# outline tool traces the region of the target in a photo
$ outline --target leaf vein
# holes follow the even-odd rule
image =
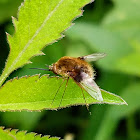
[[[14,61],[13,62],[13,66],[12,64],[8,71],[12,71],[11,70],[14,66],[19,60],[19,59],[23,54],[29,46],[33,41],[36,36],[38,35],[41,30],[45,25],[46,23],[51,17],[59,7],[62,3],[64,0],[61,0],[55,7],[47,16],[44,21],[35,33],[25,46],[23,50],[22,50]]]

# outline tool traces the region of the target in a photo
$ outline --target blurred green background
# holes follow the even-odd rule
[[[0,112],[0,126],[4,126],[7,128],[15,128],[21,130],[33,131],[45,135],[58,136],[67,140],[85,140],[140,140],[140,11],[139,13],[140,5],[140,0],[96,0],[95,2],[83,8],[85,11],[83,17],[79,18],[74,21],[75,25],[73,26],[64,33],[66,37],[54,44],[46,47],[43,51],[46,55],[44,56],[38,56],[32,59],[33,63],[25,66],[24,67],[13,72],[8,79],[18,76],[33,75],[39,73],[44,74],[47,72],[36,70],[30,70],[29,67],[39,67],[44,68],[46,64],[51,64],[57,61],[61,57],[66,55],[69,56],[79,56],[91,54],[95,52],[104,52],[108,55],[103,59],[93,64],[96,71],[97,72],[96,81],[101,88],[121,96],[128,104],[128,106],[104,105],[91,105],[89,109],[92,115],[88,112],[85,106],[77,106],[64,109],[57,111],[28,112],[24,111],[20,112]],[[16,17],[19,5],[21,4],[22,0],[18,0],[14,1],[10,0],[0,0],[0,74],[4,67],[9,51],[9,47],[7,41],[5,32],[12,34],[14,33],[14,28],[11,19],[11,15]]]

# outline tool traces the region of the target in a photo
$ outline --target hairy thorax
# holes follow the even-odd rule
[[[71,77],[78,82],[79,82],[83,80],[82,74],[80,73],[84,72],[90,76],[88,77],[91,77],[92,79],[93,75],[93,69],[90,64],[89,64],[85,61],[79,58],[68,57],[64,56],[66,57],[63,57],[60,59],[55,63],[51,66],[51,68],[53,72],[62,76],[69,77]]]

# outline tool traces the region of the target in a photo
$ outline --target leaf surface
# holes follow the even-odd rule
[[[59,138],[55,137],[50,138],[50,136],[45,136],[41,137],[41,135],[37,135],[36,133],[26,133],[26,131],[19,131],[14,129],[10,130],[12,129],[3,129],[1,126],[0,128],[0,138],[2,138],[2,140],[59,140]]]
[[[34,75],[36,76],[28,77],[23,77],[19,79],[13,79],[12,81],[8,81],[2,88],[1,86],[0,95],[1,95],[0,102],[0,110],[6,111],[7,110],[36,110],[49,109],[53,110],[54,109],[63,108],[68,106],[77,105],[92,104],[100,103],[115,104],[121,105],[122,104],[126,104],[126,102],[120,97],[114,94],[112,94],[103,90],[102,89],[102,94],[104,101],[100,102],[93,98],[85,91],[82,93],[81,88],[71,79],[69,79],[65,94],[64,91],[66,86],[66,79],[64,79],[60,77],[49,77],[46,75],[41,76],[43,77],[39,77],[39,75]],[[84,93],[85,99],[84,101],[83,95]],[[85,102],[86,99],[86,103]]]
[[[71,21],[75,19],[76,17],[81,16],[82,12],[80,8],[92,1],[93,0],[40,0],[26,0],[21,6],[19,10],[18,17],[18,19],[13,18],[13,22],[16,30],[14,35],[12,36],[8,35],[8,40],[10,47],[10,53],[7,60],[5,68],[0,78],[0,85],[3,85],[2,84],[9,75],[12,72],[16,69],[28,63],[30,63],[30,58],[37,55],[41,55],[43,54],[41,51],[45,45],[46,45],[50,44],[63,37],[62,32],[72,25]]]

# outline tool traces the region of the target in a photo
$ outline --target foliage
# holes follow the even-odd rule
[[[10,47],[10,53],[7,60],[6,65],[0,78],[0,85],[3,85],[2,84],[9,75],[12,72],[18,68],[28,63],[32,63],[28,60],[32,57],[36,55],[44,55],[41,51],[45,45],[46,45],[50,44],[63,37],[61,33],[65,30],[72,24],[71,21],[76,17],[80,16],[81,14],[81,10],[79,10],[83,5],[91,1],[89,0],[85,0],[81,1],[77,0],[72,1],[66,0],[68,1],[61,0],[49,1],[34,0],[30,1],[25,1],[21,6],[18,15],[18,20],[14,18],[13,17],[13,22],[16,30],[15,34],[12,36],[8,35],[8,40]],[[68,18],[63,18],[66,17]],[[57,23],[56,21],[57,18]]]
[[[26,110],[33,110],[52,109],[63,108],[67,106],[82,104],[85,104],[85,102],[86,101],[87,104],[96,103],[100,103],[98,100],[96,100],[90,96],[87,92],[83,91],[84,97],[85,95],[85,100],[84,99],[82,93],[81,88],[78,86],[76,84],[72,79],[69,79],[69,80],[65,94],[63,98],[62,103],[61,101],[66,85],[66,79],[53,77],[43,76],[40,79],[38,74],[37,76],[27,77],[23,77],[19,79],[13,79],[13,81],[9,81],[1,88],[0,93],[1,96],[0,101],[0,110]],[[115,104],[126,104],[125,101],[118,96],[109,93],[103,90],[102,89],[102,94],[104,101],[101,103]],[[56,96],[55,100],[54,101],[55,94]],[[62,85],[61,87],[59,86]]]
[[[26,64],[31,63],[30,58],[36,55],[42,55],[41,49],[47,44],[53,43],[56,39],[60,39],[62,36],[62,32],[72,24],[71,21],[77,16],[81,16],[81,10],[79,10],[85,3],[90,1],[86,0],[81,2],[77,0],[73,1],[67,1],[59,0],[54,2],[50,1],[41,1],[35,0],[37,1],[25,1],[21,6],[19,10],[18,17],[18,21],[13,17],[13,21],[16,31],[13,36],[8,35],[8,40],[10,47],[10,52],[4,69],[0,79],[0,84],[2,84],[12,71]],[[62,96],[59,97],[56,101],[58,100],[57,106],[49,106],[53,100],[57,91],[62,82],[62,79],[55,79],[55,81],[49,78],[47,79],[41,78],[36,83],[38,76],[35,76],[31,78],[23,78],[18,81],[14,80],[10,82],[10,87],[8,83],[4,84],[4,88],[1,88],[1,110],[22,110],[20,109],[37,110],[59,108],[61,102]],[[67,98],[66,103],[61,106],[62,107],[69,106],[73,104],[83,104],[82,98],[78,97],[78,93],[77,89],[69,87],[74,84],[69,84],[66,93],[70,93],[71,97]],[[103,91],[104,103],[110,103],[127,104],[122,99],[106,92],[107,94],[104,95],[105,91]],[[91,102],[89,98],[89,100],[87,99],[83,102],[92,103],[99,103],[94,98]],[[62,93],[65,89],[64,83],[58,92]],[[59,16],[59,20],[56,23],[56,17]],[[72,98],[76,95],[75,103]],[[60,82],[57,84],[56,80]],[[26,87],[28,84],[29,88]],[[20,89],[22,91],[20,94]],[[41,86],[44,85],[45,87]]]
[[[50,136],[45,136],[41,137],[41,135],[36,135],[36,133],[26,133],[26,131],[20,131],[16,130],[12,129],[14,130],[7,129],[3,129],[1,126],[0,131],[0,136],[2,139],[9,140],[16,140],[14,139],[19,140],[26,140],[24,139],[29,140],[59,140],[59,138],[54,137],[50,138]]]
[[[139,9],[140,1],[136,0],[128,0],[130,1],[124,0],[122,4],[122,2],[121,0],[117,0],[115,3],[115,7],[106,17],[103,21],[102,23],[103,27],[116,34],[125,40],[125,42],[127,42],[131,48],[132,51],[125,56],[118,60],[118,64],[117,66],[120,71],[125,72],[129,74],[134,74],[132,75],[140,76],[140,66],[139,62],[140,58],[140,47],[139,49],[140,43],[140,27],[139,29],[140,21],[140,13],[136,11],[140,10]],[[125,50],[130,49],[126,46],[124,46]]]
[[[97,72],[96,81],[100,87],[113,93],[117,93],[126,100],[129,106],[93,105],[89,107],[90,115],[87,111],[85,106],[80,106],[68,108],[62,110],[56,111],[28,112],[27,111],[17,112],[0,112],[1,124],[7,127],[18,128],[22,130],[34,131],[43,134],[49,134],[52,136],[71,137],[75,136],[76,139],[91,140],[91,139],[98,140],[106,140],[111,139],[118,140],[136,140],[140,139],[139,130],[139,115],[140,117],[139,108],[140,107],[139,100],[140,97],[139,92],[139,80],[140,70],[139,59],[140,47],[139,32],[140,28],[139,23],[140,19],[139,12],[140,5],[138,0],[98,0],[84,8],[84,16],[76,20],[76,24],[70,28],[66,33],[65,31],[66,36],[64,39],[60,40],[56,43],[43,49],[43,53],[48,54],[44,56],[33,57],[36,53],[33,54],[27,53],[28,57],[24,57],[25,63],[18,63],[18,66],[15,65],[4,79],[7,77],[7,80],[17,76],[19,77],[27,75],[27,84],[32,79],[38,77],[36,80],[40,83],[43,78],[42,82],[50,80],[45,75],[41,77],[37,76],[38,75],[29,77],[29,75],[33,75],[41,72],[42,75],[47,72],[36,70],[28,70],[32,67],[42,67],[46,64],[51,64],[57,61],[61,57],[65,55],[72,56],[78,56],[90,54],[94,52],[105,52],[108,54],[105,58],[94,63],[94,68]],[[15,2],[11,4],[9,0],[2,0],[0,3],[1,11],[2,9],[0,20],[0,36],[1,40],[0,49],[0,69],[4,68],[4,61],[8,53],[5,35],[4,32],[5,28],[11,34],[13,29],[9,15],[12,16],[17,10],[17,3]],[[24,94],[26,90],[29,90],[28,86],[24,88],[24,92],[20,88],[15,87],[14,97],[12,96],[14,88],[11,85],[17,86],[16,83],[21,81],[25,82],[25,77],[6,82],[2,87],[1,94],[2,94],[1,103],[8,103],[8,101],[13,102],[18,100],[18,98],[14,98],[19,92]],[[71,87],[67,88],[64,98],[78,95],[73,93],[69,94],[67,90],[71,91],[71,88],[76,88],[79,97],[82,97],[80,90],[78,86],[72,81],[70,81]],[[31,91],[28,95],[24,96],[23,99],[35,99],[36,95],[31,95]],[[54,105],[59,103],[58,99],[64,92],[59,92],[55,100]],[[16,31],[13,37],[9,37],[12,43],[16,35],[18,29],[16,27]],[[23,34],[22,35],[22,39],[26,36],[25,40],[21,41],[25,42],[29,34]],[[62,79],[56,80],[56,78],[50,78],[53,81],[61,82]],[[77,14],[67,22],[70,26],[70,21],[80,14]],[[36,43],[42,42],[46,45],[48,40],[42,40]],[[5,104],[5,110],[9,109],[8,104]],[[81,98],[81,103],[85,105],[83,97]],[[87,3],[85,3],[76,8],[77,10]],[[11,63],[15,63],[11,62],[7,62],[7,69]],[[32,64],[24,65],[30,61],[34,62]],[[75,100],[71,100],[72,104],[77,104]],[[22,7],[22,11],[30,10]],[[10,75],[9,75],[14,69],[18,69]],[[39,19],[38,22],[34,22],[33,26],[38,23],[39,25]],[[14,20],[17,26],[19,21]],[[43,100],[44,95],[38,98]],[[41,47],[39,51],[45,46],[38,45]],[[12,111],[18,106],[13,106]],[[36,7],[33,11],[40,14],[40,12],[35,11]],[[19,94],[19,100],[21,100],[21,94]],[[59,34],[65,30],[66,28],[59,32]],[[20,43],[17,39],[15,43]],[[6,87],[11,87],[7,91]],[[33,20],[32,15],[29,19]],[[24,22],[27,23],[27,17]],[[25,25],[21,27],[26,27],[29,25]],[[23,66],[21,69],[16,68]],[[90,96],[85,93],[86,97]],[[3,11],[7,11],[5,15]],[[17,46],[16,44],[12,52]],[[52,88],[56,85],[52,84]],[[66,104],[62,101],[62,105]],[[23,33],[24,33],[24,28],[22,28]],[[71,11],[69,14],[73,15]],[[36,81],[32,83],[35,85]],[[32,106],[25,106],[29,108]],[[15,11],[12,13],[10,10]],[[63,12],[62,15],[67,13]],[[6,7],[9,10],[5,10]],[[30,14],[32,11],[28,11]],[[66,16],[64,20],[67,20]],[[58,16],[56,20],[59,20]],[[57,104],[55,108],[59,106]],[[36,91],[37,87],[34,88]]]

